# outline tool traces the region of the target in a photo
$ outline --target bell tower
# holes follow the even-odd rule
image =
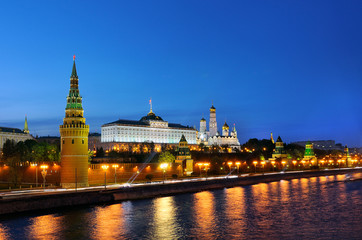
[[[70,89],[67,98],[67,102],[65,112],[65,117],[63,120],[63,125],[60,125],[61,145],[61,186],[65,188],[84,187],[88,186],[88,142],[89,126],[85,124],[85,118],[83,117],[82,98],[79,93],[78,84],[78,78],[75,61],[75,55],[73,58],[73,67],[70,79]]]
[[[210,137],[212,137],[216,135],[217,134],[217,130],[216,113],[216,108],[212,105],[210,109],[210,114],[209,129]]]

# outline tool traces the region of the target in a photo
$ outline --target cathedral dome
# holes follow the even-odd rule
[[[201,122],[205,122],[207,121],[203,118],[199,121]]]
[[[222,128],[225,129],[229,129],[229,127],[226,122],[225,122]]]
[[[147,115],[141,118],[140,121],[145,121],[154,120],[158,120],[163,121],[163,119],[161,117],[157,116],[151,111],[147,114]]]

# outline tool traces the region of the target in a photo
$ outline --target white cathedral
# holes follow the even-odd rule
[[[229,127],[226,122],[224,124],[222,128],[222,134],[221,136],[217,128],[216,113],[216,108],[212,105],[210,109],[210,114],[209,131],[207,131],[207,127],[206,126],[207,124],[205,119],[203,117],[200,121],[200,131],[198,132],[197,141],[198,144],[202,143],[209,146],[216,145],[220,146],[227,145],[230,149],[234,150],[235,148],[240,150],[240,144],[237,137],[237,132],[235,128],[235,123],[231,133],[229,133]]]

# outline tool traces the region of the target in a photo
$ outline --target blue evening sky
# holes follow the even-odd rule
[[[1,82],[0,105],[0,126],[23,128],[24,115],[28,116],[30,132],[34,135],[59,135],[59,126],[62,122],[69,86],[73,55],[75,55],[85,116],[92,132],[99,132],[102,124],[120,119],[139,119],[150,111],[148,101],[152,96],[154,112],[169,122],[199,127],[199,120],[204,116],[208,121],[211,102],[216,108],[219,129],[226,120],[230,127],[235,122],[241,144],[251,138],[269,138],[271,132],[288,142],[300,140],[325,140],[332,139],[350,146],[362,146],[362,1],[291,1],[168,1],[45,1],[2,1],[0,9],[0,78]]]

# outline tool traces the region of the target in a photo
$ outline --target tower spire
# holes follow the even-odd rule
[[[152,99],[151,97],[149,101],[150,107],[150,113],[152,113]]]
[[[28,124],[27,120],[27,116],[25,114],[25,116],[24,131],[23,129],[24,133],[29,134]]]
[[[76,69],[75,58],[75,54],[73,57],[73,66],[72,71],[71,78],[78,78]]]

